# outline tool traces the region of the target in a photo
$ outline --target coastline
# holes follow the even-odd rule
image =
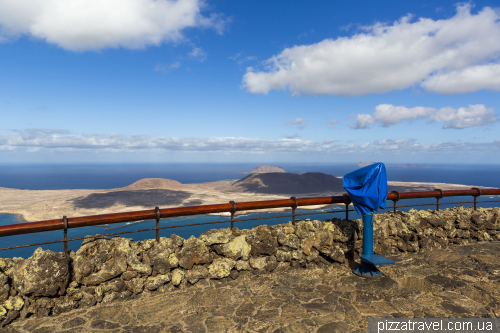
[[[19,223],[59,219],[65,216],[76,217],[147,210],[152,209],[157,206],[163,209],[170,208],[226,203],[230,201],[241,202],[271,200],[288,199],[294,194],[286,195],[266,194],[250,192],[227,192],[223,190],[235,180],[231,180],[193,184],[183,184],[175,181],[167,180],[159,182],[154,179],[142,179],[143,186],[131,185],[121,188],[105,190],[23,190],[0,187],[0,213],[13,214]],[[397,182],[389,181],[389,192],[395,190],[400,192],[433,190],[437,188],[444,190],[451,190],[470,189],[470,186],[440,183],[406,182]],[[340,196],[345,192],[331,192],[329,193],[314,193],[297,197]],[[290,208],[275,208],[269,209],[246,211],[253,213],[278,212],[290,211]],[[312,210],[323,209],[333,205],[317,205],[313,206],[301,206],[300,209]],[[242,215],[240,211],[235,215]]]
[[[19,223],[24,223],[28,222],[24,217],[22,214],[14,214],[16,215],[16,219],[18,222]]]
[[[291,215],[291,208],[272,208],[270,209],[263,209],[247,211],[239,211],[235,212],[235,217],[241,216],[245,216],[251,214],[273,213],[284,212],[282,213],[289,212]],[[312,211],[325,209],[329,207],[336,206],[344,206],[343,204],[339,204],[335,203],[337,204],[322,205],[306,206],[302,206],[296,210],[308,210]],[[42,220],[33,221],[29,221],[25,219],[23,215],[15,212],[1,211],[0,214],[14,215],[17,223],[26,223],[42,221]],[[200,214],[203,215],[229,217],[232,215],[228,212],[221,212],[223,213],[218,213]],[[80,217],[74,215],[67,217]],[[100,215],[99,213],[94,215]],[[87,216],[86,214],[81,216]],[[147,210],[146,208],[142,210]],[[58,217],[53,218],[57,219]]]

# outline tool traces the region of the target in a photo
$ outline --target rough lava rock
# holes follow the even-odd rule
[[[277,238],[273,235],[270,229],[267,225],[261,225],[253,228],[250,235],[247,240],[251,247],[251,255],[270,255],[274,254],[278,246]]]
[[[229,229],[222,229],[218,230],[216,229],[212,229],[207,232],[203,233],[199,238],[201,240],[208,246],[215,244],[223,244],[227,243],[231,240],[232,234],[231,230]]]
[[[118,276],[127,270],[127,254],[130,240],[116,237],[112,240],[107,237],[97,236],[86,238],[78,251],[73,256],[73,274],[76,281],[81,284],[90,285],[97,285],[103,282]]]
[[[210,261],[209,249],[208,248],[203,241],[192,236],[184,242],[184,245],[178,254],[179,266],[185,269],[190,269],[196,264],[202,264],[209,263]]]
[[[23,295],[48,296],[63,295],[69,282],[69,262],[67,256],[63,253],[55,253],[49,250],[44,251],[42,248],[37,248],[32,256],[25,260],[16,262],[13,271],[13,285],[15,289]]]
[[[238,259],[242,258],[244,260],[248,260],[251,250],[251,246],[247,243],[245,234],[240,236],[236,237],[232,240],[226,244],[222,245],[222,252],[224,256],[233,259]]]
[[[220,279],[229,276],[231,271],[235,265],[235,261],[231,259],[225,258],[221,258],[219,259],[215,259],[212,264],[211,263],[208,267],[209,276],[212,278],[216,279]]]
[[[5,301],[8,297],[9,296],[10,286],[8,282],[8,276],[0,271],[0,304]]]
[[[169,238],[161,237],[159,243],[155,242],[150,249],[145,255],[148,256],[150,262],[152,266],[156,269],[159,274],[167,274],[170,270],[178,267],[179,261],[175,254],[183,242],[179,242],[176,235],[173,235]]]
[[[192,237],[186,240],[174,234],[169,238],[161,237],[158,243],[153,239],[136,242],[128,238],[96,236],[87,237],[78,251],[68,255],[39,249],[29,258],[0,259],[0,326],[4,326],[16,320],[30,316],[44,317],[94,305],[140,297],[142,293],[153,293],[185,288],[206,279],[238,279],[242,276],[259,275],[274,271],[282,272],[289,267],[323,267],[328,270],[347,269],[348,259],[358,260],[362,250],[363,225],[361,219],[350,221],[335,218],[327,221],[308,220],[272,226],[262,225],[249,230],[230,229],[210,230],[198,238]],[[386,256],[404,253],[432,252],[455,244],[459,245],[500,240],[500,208],[474,210],[460,206],[450,209],[401,212],[387,212],[375,215],[374,234],[374,252]],[[306,302],[307,308],[315,309],[324,306],[311,302]],[[481,263],[486,270],[497,271],[495,267]],[[420,284],[409,278],[408,283]],[[428,283],[442,281],[440,277]],[[213,283],[203,283],[199,286],[207,286]],[[488,306],[497,306],[490,302]]]

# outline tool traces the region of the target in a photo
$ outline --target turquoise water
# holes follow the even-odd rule
[[[211,229],[226,228],[230,227],[230,218],[224,216],[204,215],[160,219],[160,227],[210,222],[222,222],[222,223],[199,226],[180,227],[178,228],[160,230],[160,237],[170,237],[171,234],[176,234],[186,239],[193,235],[197,237],[201,234]],[[155,220],[149,220],[145,221],[131,222],[99,226],[68,229],[68,239],[82,237],[87,235],[104,234],[152,228],[156,225]],[[6,247],[58,240],[63,239],[63,230],[59,230],[30,234],[10,236],[0,238],[0,247]],[[291,222],[291,216],[271,219],[235,222],[235,227],[242,229],[250,229],[256,225],[265,224],[272,225]],[[32,254],[36,247],[27,247],[0,251],[0,257],[20,257],[27,258]],[[131,238],[136,241],[155,238],[156,232],[154,230],[120,235],[122,237]],[[258,218],[276,216],[287,215],[291,214],[291,210],[287,212],[265,213],[257,213],[238,215],[236,219]],[[0,225],[19,223],[16,219],[16,215],[6,214],[0,214]],[[42,245],[42,249],[49,249],[56,252],[63,251],[63,243]],[[68,242],[68,248],[75,251],[81,246],[82,240]],[[317,214],[314,218],[324,219],[334,217],[333,214]],[[311,212],[308,210],[302,210],[296,209],[297,214]],[[331,208],[335,210],[341,210],[345,208],[339,206]],[[345,213],[334,214],[339,218],[345,214]]]

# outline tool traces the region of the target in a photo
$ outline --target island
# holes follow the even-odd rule
[[[406,163],[405,164],[397,165],[384,165],[388,168],[431,168],[431,166],[429,165],[423,166],[418,164],[414,164]],[[361,168],[375,163],[377,162],[359,162],[357,165],[358,168]]]
[[[183,184],[172,179],[152,178],[142,179],[122,188],[99,190],[86,189],[64,190],[25,190],[0,187],[0,213],[15,214],[19,216],[19,220],[28,222],[55,219],[59,219],[64,216],[75,217],[152,209],[157,206],[163,209],[184,206],[191,206],[226,203],[230,201],[240,202],[287,199],[291,196],[304,197],[333,196],[340,196],[346,192],[342,187],[342,178],[318,172],[308,172],[297,174],[282,172],[254,173],[239,180],[228,180],[195,184]],[[436,183],[398,182],[388,181],[389,191],[395,190],[401,192],[433,190],[437,188],[444,190],[453,190],[470,189],[470,186]],[[305,206],[304,208],[315,209],[321,208],[325,206]],[[285,210],[284,209],[267,209],[263,211]]]
[[[275,166],[269,165],[265,165],[259,166],[258,164],[252,171],[246,172],[238,172],[238,174],[247,174],[266,173],[286,173],[286,172],[283,168]]]

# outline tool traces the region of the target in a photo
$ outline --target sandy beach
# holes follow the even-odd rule
[[[28,222],[38,221],[62,218],[62,216],[73,217],[153,209],[156,205],[162,209],[183,206],[190,206],[225,203],[232,200],[237,202],[286,199],[291,195],[275,195],[241,192],[226,192],[225,189],[235,181],[231,180],[194,184],[182,184],[174,180],[150,178],[138,181],[126,187],[106,190],[25,190],[0,187],[0,213],[15,214],[19,215],[21,220]],[[390,192],[394,190],[401,192],[432,190],[436,188],[448,190],[470,189],[470,186],[436,183],[398,182],[388,182]],[[327,195],[341,195],[345,192],[330,192],[328,193],[313,193],[300,197],[307,197]],[[315,209],[322,206],[309,206],[306,208]]]

